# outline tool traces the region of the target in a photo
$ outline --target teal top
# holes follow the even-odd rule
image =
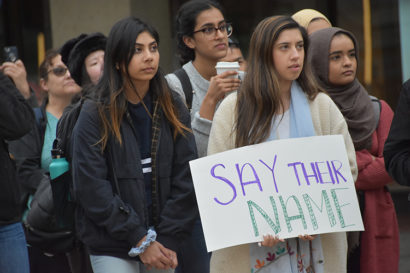
[[[48,173],[49,169],[49,166],[52,160],[51,153],[53,142],[56,137],[56,133],[58,118],[57,118],[50,113],[46,111],[47,118],[46,131],[45,129],[44,141],[42,149],[41,160],[41,168],[47,171]]]

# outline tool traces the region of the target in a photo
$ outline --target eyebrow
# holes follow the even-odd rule
[[[287,45],[291,43],[292,42],[282,42],[275,45],[279,46],[282,45]],[[298,41],[297,40],[296,44],[304,43],[304,41],[302,40]]]
[[[207,27],[212,27],[215,25],[212,23],[207,23],[203,24],[200,28]],[[219,21],[217,25],[219,25],[225,22],[226,22],[225,18],[224,20],[221,20],[220,23]]]
[[[150,46],[154,44],[157,44],[157,41],[154,40],[154,41],[148,44]],[[135,43],[135,46],[143,46],[146,44]]]
[[[336,54],[340,54],[344,52],[340,50],[341,51],[335,51],[330,53],[329,56]],[[348,50],[348,53],[354,52],[357,50],[353,49],[349,49],[351,50]]]

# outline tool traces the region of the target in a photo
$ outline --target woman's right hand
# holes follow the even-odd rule
[[[166,270],[171,268],[175,269],[178,263],[176,253],[173,251],[164,247],[160,242],[154,241],[148,247],[144,252],[139,255],[141,260],[147,268],[148,270],[152,268],[161,269]]]
[[[227,93],[237,90],[239,88],[241,81],[237,78],[230,78],[238,74],[236,71],[227,71],[223,73],[212,77],[210,83],[207,93],[201,105],[200,111],[199,113],[201,117],[212,121],[215,110],[217,103],[224,98]]]
[[[280,239],[278,236],[274,236],[269,234],[268,235],[264,235],[263,238],[264,239],[260,244],[259,242],[259,246],[272,247],[279,243],[280,242],[284,242],[284,239]]]

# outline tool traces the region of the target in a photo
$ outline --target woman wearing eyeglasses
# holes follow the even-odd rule
[[[215,67],[217,62],[227,54],[228,46],[228,38],[232,33],[232,26],[226,22],[220,4],[208,0],[202,1],[194,0],[186,3],[180,7],[176,20],[177,46],[182,68],[189,80],[192,89],[191,123],[196,142],[199,157],[206,156],[209,134],[215,110],[227,93],[238,89],[241,80],[229,77],[237,75],[233,70],[217,75]],[[179,266],[176,272],[189,272],[204,273],[209,272],[209,264],[210,256],[207,252],[200,220],[198,219],[194,228],[191,238],[183,243],[178,254]],[[183,84],[175,74],[169,74],[166,79],[171,88],[180,94],[189,106],[191,102],[184,94]]]
[[[226,72],[217,76],[215,67],[217,62],[222,58],[226,56],[228,48],[228,38],[232,33],[232,26],[226,22],[220,6],[216,3],[211,1],[199,1],[196,0],[185,3],[179,10],[176,21],[177,43],[180,60],[192,86],[193,93],[191,114],[192,122],[192,127],[196,139],[199,157],[206,156],[208,138],[214,113],[218,104],[224,97],[228,93],[238,89],[241,80],[229,78],[237,73],[235,72]],[[177,92],[184,98],[185,97],[180,80],[173,74],[168,74],[167,79],[170,87]]]
[[[75,82],[72,78],[66,66],[61,60],[61,56],[57,51],[51,50],[47,54],[39,69],[40,79],[40,85],[47,94],[47,97],[40,108],[34,109],[36,114],[36,122],[30,132],[22,138],[14,142],[10,143],[10,151],[16,159],[17,171],[17,178],[22,188],[22,201],[27,205],[23,219],[24,222],[33,196],[39,186],[51,182],[48,173],[51,160],[51,152],[52,143],[56,135],[56,129],[57,123],[62,114],[65,107],[70,104],[72,97],[80,91],[80,87]],[[34,273],[61,272],[70,272],[69,266],[65,254],[42,253],[43,251],[31,245],[29,248],[30,272]],[[27,237],[28,244],[30,242],[29,236]]]

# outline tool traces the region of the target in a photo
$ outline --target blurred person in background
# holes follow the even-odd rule
[[[228,39],[229,49],[228,47],[227,55],[219,61],[228,62],[237,62],[240,66],[239,70],[242,71],[246,71],[247,62],[242,53],[239,42],[236,38],[231,35]]]
[[[292,18],[297,22],[303,27],[305,28],[308,34],[309,35],[316,31],[320,29],[327,28],[332,26],[328,18],[318,11],[317,11],[313,9],[304,9],[299,11],[292,15]]]
[[[27,73],[23,61],[19,59],[14,62],[5,62],[0,66],[0,70],[12,80],[17,88],[26,100],[27,100],[31,107],[38,107],[38,101],[34,91],[30,86],[29,82],[27,80]]]
[[[27,203],[26,213],[30,207],[31,199],[40,185],[40,183],[50,183],[49,168],[52,159],[51,154],[52,144],[56,136],[56,129],[58,120],[60,119],[66,106],[70,105],[73,96],[79,93],[81,89],[72,78],[66,66],[63,62],[60,54],[56,50],[51,50],[47,52],[45,59],[41,64],[39,69],[40,81],[40,86],[47,95],[38,111],[42,114],[38,118],[38,122],[32,122],[32,127],[30,132],[20,139],[10,144],[10,149],[16,160],[18,181],[22,187],[23,200]],[[29,246],[30,270],[33,273],[37,273],[71,272],[66,255],[63,253],[46,253],[34,246]]]
[[[22,209],[22,205],[20,201],[20,188],[16,178],[16,172],[13,160],[9,154],[7,141],[18,139],[29,132],[34,122],[34,117],[30,106],[10,79],[0,71],[0,142],[1,140],[0,149],[0,268],[3,273],[30,273],[26,241],[21,221]]]

